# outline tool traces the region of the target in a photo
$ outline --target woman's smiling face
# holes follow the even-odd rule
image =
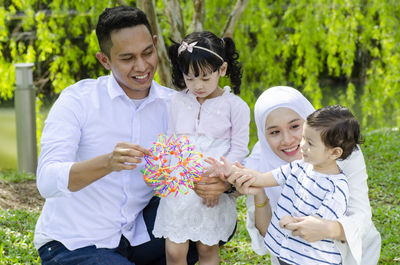
[[[302,137],[302,135],[304,120],[300,115],[291,109],[282,107],[283,108],[278,108],[270,112],[266,119],[265,128],[265,137],[273,152],[283,160],[287,162],[290,162],[303,158],[300,149],[300,144]]]

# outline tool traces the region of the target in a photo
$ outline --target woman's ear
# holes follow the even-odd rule
[[[330,152],[331,152],[330,157],[332,160],[336,160],[340,158],[341,157],[343,153],[343,149],[340,147],[336,147],[332,148]]]
[[[101,52],[97,52],[96,55],[96,57],[101,64],[106,68],[104,69],[111,70],[111,67],[108,56]]]
[[[224,62],[219,69],[220,76],[225,76],[226,74],[227,69],[228,65],[227,62]]]

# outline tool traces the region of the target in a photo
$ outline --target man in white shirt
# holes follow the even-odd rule
[[[101,51],[95,55],[104,67],[113,73],[108,76],[83,80],[66,88],[54,104],[46,121],[41,140],[41,153],[39,159],[37,175],[37,187],[46,201],[36,226],[34,242],[43,264],[164,264],[164,240],[155,240],[151,233],[158,202],[153,197],[153,190],[144,183],[140,169],[145,165],[142,158],[158,135],[167,131],[169,103],[173,90],[159,85],[153,80],[158,61],[156,49],[157,37],[152,35],[151,28],[145,14],[137,8],[122,6],[107,9],[100,15],[96,30]],[[192,255],[193,262],[198,258]]]

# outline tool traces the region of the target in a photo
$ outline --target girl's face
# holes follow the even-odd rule
[[[304,120],[299,114],[292,110],[288,108],[277,108],[269,113],[266,119],[265,130],[265,136],[268,143],[274,153],[283,160],[287,162],[291,162],[302,158],[302,155],[300,149],[300,144],[302,137],[302,135]]]
[[[218,96],[223,93],[222,89],[218,87],[219,78],[225,75],[227,67],[227,63],[225,61],[222,66],[217,71],[211,72],[200,72],[199,76],[196,77],[192,68],[191,67],[187,75],[183,74],[184,79],[186,86],[197,98],[200,103],[203,103],[207,99],[213,98]]]

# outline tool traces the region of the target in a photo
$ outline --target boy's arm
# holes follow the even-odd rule
[[[205,161],[213,167],[211,168],[212,172],[209,176],[219,176],[222,180],[226,180],[235,186],[235,182],[240,178],[246,178],[246,181],[250,179],[255,178],[255,182],[250,185],[253,187],[267,187],[278,186],[278,183],[271,172],[262,173],[258,171],[246,168],[239,167],[231,164],[226,158],[222,156],[220,161],[212,157],[208,157]]]
[[[247,176],[251,177],[255,179],[253,183],[250,185],[253,187],[269,187],[278,186],[278,183],[271,172],[264,172],[264,173],[254,170],[246,168],[241,168],[234,166],[232,168],[232,174],[228,177],[228,181],[233,184],[240,178],[246,177]]]

